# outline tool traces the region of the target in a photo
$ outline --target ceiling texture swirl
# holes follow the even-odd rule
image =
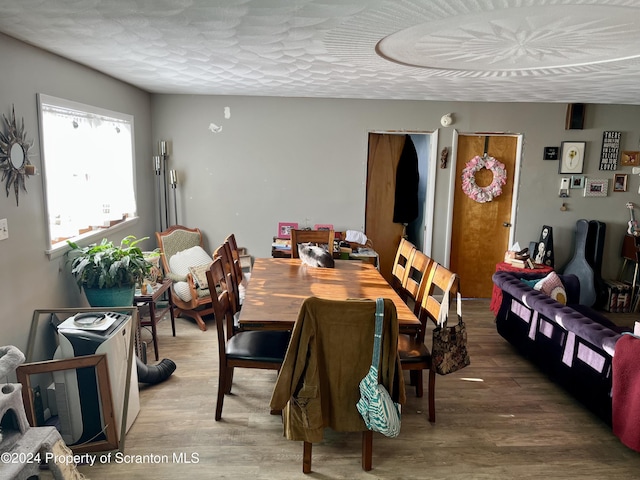
[[[90,67],[154,93],[460,101],[640,104],[640,0],[206,0],[0,0],[0,32]]]

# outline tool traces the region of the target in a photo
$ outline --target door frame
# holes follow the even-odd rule
[[[515,170],[514,174],[512,200],[510,217],[509,238],[508,243],[509,247],[514,244],[517,216],[517,206],[518,202],[523,142],[524,134],[497,132],[485,132],[459,133],[457,129],[454,129],[451,161],[450,165],[451,171],[449,178],[449,197],[447,209],[447,225],[445,235],[445,267],[449,269],[450,263],[453,222],[453,210],[454,204],[456,179],[455,174],[457,166],[457,154],[458,138],[460,135],[469,136],[503,136],[516,137],[517,141],[516,148]]]
[[[424,135],[429,137],[428,172],[427,193],[424,208],[425,215],[424,224],[424,238],[423,253],[432,257],[434,228],[436,189],[436,181],[438,157],[438,150],[439,128],[433,131],[393,130],[371,130],[367,131],[367,148],[369,143],[369,134],[394,135]],[[365,177],[365,204],[366,202],[366,181],[367,175],[368,153],[365,162],[365,169],[364,173]]]

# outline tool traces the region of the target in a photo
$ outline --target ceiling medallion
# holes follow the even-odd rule
[[[426,22],[392,33],[378,42],[376,52],[384,59],[404,65],[483,77],[492,76],[533,75],[599,70],[611,68],[612,64],[636,61],[640,58],[636,47],[640,41],[640,30],[634,24],[638,9],[597,5],[549,5],[543,6],[502,9],[455,16]]]
[[[14,108],[12,104],[12,112],[10,120],[3,113],[4,126],[6,131],[0,130],[0,169],[3,172],[1,181],[6,181],[6,193],[8,198],[11,189],[13,188],[16,198],[16,205],[19,205],[19,193],[20,189],[26,192],[25,176],[35,173],[35,169],[30,163],[28,159],[28,151],[32,144],[25,139],[26,135],[24,129],[24,117],[19,127],[16,121]]]

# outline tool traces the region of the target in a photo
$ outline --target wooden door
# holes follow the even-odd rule
[[[396,251],[403,233],[404,228],[402,224],[393,223],[393,215],[395,199],[395,185],[396,171],[405,140],[405,135],[383,134],[370,133],[367,172],[365,226],[365,233],[372,242],[374,250],[379,254],[380,272],[389,283],[391,279],[391,271]]]
[[[493,284],[492,276],[496,269],[496,264],[503,261],[504,255],[508,248],[517,153],[517,136],[493,136],[459,135],[457,145],[456,176],[453,213],[450,268],[460,276],[462,293],[465,297],[482,298],[490,298]],[[507,182],[502,189],[502,194],[489,202],[479,203],[468,197],[462,190],[461,174],[467,162],[477,155],[482,156],[485,151],[488,155],[497,159],[505,165],[507,173]],[[487,186],[492,182],[493,176],[492,172],[484,168],[475,174],[476,183],[481,187]]]

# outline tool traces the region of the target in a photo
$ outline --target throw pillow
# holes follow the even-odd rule
[[[213,262],[209,262],[208,264],[204,265],[192,266],[188,267],[189,271],[192,275],[197,287],[201,289],[208,289],[208,281],[206,276],[206,272],[210,267]]]
[[[559,303],[566,305],[567,301],[567,295],[563,284],[558,275],[554,272],[550,272],[547,276],[537,282],[533,289],[538,290],[552,298]]]
[[[528,286],[533,289],[535,286],[540,280],[541,279],[535,279],[531,280],[523,278],[520,278],[520,280]]]

